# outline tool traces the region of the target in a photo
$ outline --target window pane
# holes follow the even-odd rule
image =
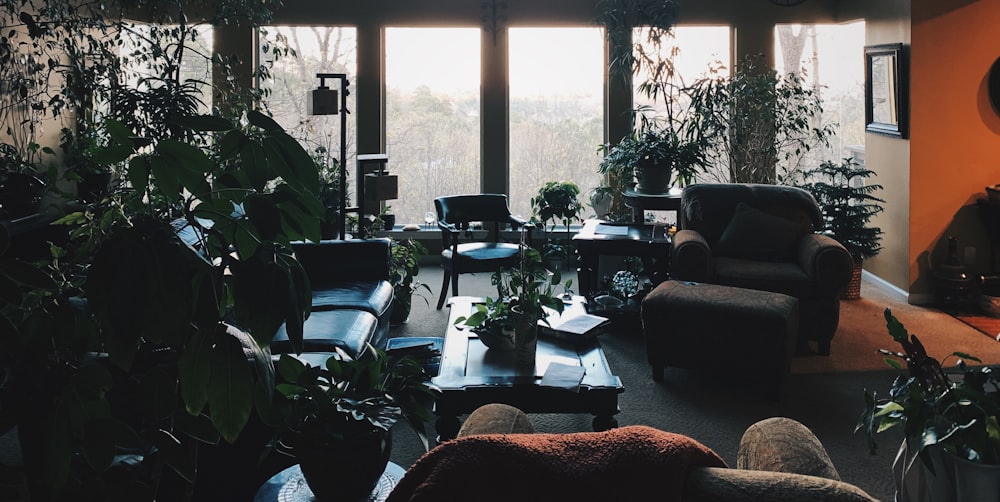
[[[510,203],[512,212],[527,217],[531,215],[530,200],[547,181],[573,181],[581,190],[581,197],[585,204],[590,191],[600,183],[598,146],[603,142],[603,34],[599,28],[510,28],[509,32],[510,94]]]
[[[865,25],[862,21],[848,24],[810,25],[778,25],[775,29],[776,51],[776,70],[782,73],[795,73],[802,76],[808,86],[820,89],[823,105],[821,124],[835,124],[836,137],[831,138],[830,148],[814,148],[803,161],[802,168],[809,169],[826,160],[837,162],[841,159],[858,155],[863,158],[864,142],[864,80],[863,53],[865,34]]]
[[[389,171],[398,175],[398,199],[387,201],[396,217],[398,224],[423,223],[425,213],[434,211],[433,199],[440,196],[467,193],[480,193],[480,97],[480,30],[476,28],[386,28],[386,87],[387,115],[386,134]]]
[[[262,61],[272,62],[272,78],[261,85],[271,92],[265,99],[269,109],[276,121],[313,153],[328,165],[339,158],[342,115],[308,115],[306,95],[320,85],[316,73],[345,73],[352,86],[356,84],[356,29],[347,27],[316,26],[311,27],[269,26],[262,30]],[[347,167],[349,204],[356,204],[354,183],[356,147],[355,135],[356,111],[354,94],[350,93],[347,100],[347,108],[351,113],[346,116],[347,134],[345,163]],[[281,46],[280,40],[286,40],[295,54],[274,56],[272,47]],[[324,85],[339,91],[340,81],[328,78]]]

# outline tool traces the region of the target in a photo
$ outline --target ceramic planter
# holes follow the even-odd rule
[[[645,194],[665,194],[669,192],[672,170],[667,168],[659,167],[637,167],[633,169],[636,183],[636,191]]]
[[[350,435],[340,439],[329,437],[320,438],[304,435],[299,437],[295,446],[295,455],[305,479],[310,489],[318,500],[334,500],[355,501],[366,500],[373,491],[387,465],[391,451],[391,433],[380,430],[372,430],[365,434]]]
[[[518,369],[527,370],[534,368],[535,364],[537,348],[537,325],[539,320],[537,316],[521,312],[516,306],[512,310],[512,316],[514,321],[515,333],[515,364]]]

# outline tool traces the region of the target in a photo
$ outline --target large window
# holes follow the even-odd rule
[[[356,85],[356,29],[347,27],[316,26],[307,27],[271,26],[263,30],[262,61],[270,62],[272,79],[261,84],[270,92],[266,99],[268,108],[277,122],[306,147],[322,165],[331,166],[339,158],[341,115],[309,115],[306,105],[308,93],[319,85],[316,73],[345,73],[352,86]],[[354,92],[348,95],[347,135],[345,164],[347,168],[349,201],[356,203],[354,196],[354,182],[356,146],[355,136],[356,114]],[[329,78],[325,83],[328,87],[337,88],[340,82]],[[293,52],[275,54],[274,49],[286,47]]]
[[[731,64],[730,41],[730,28],[726,26],[674,26],[669,36],[662,37],[658,48],[649,41],[648,30],[644,28],[636,29],[632,37],[653,62],[659,59],[670,63],[664,67],[670,69],[659,74],[657,80],[663,83],[661,94],[654,99],[641,88],[653,76],[646,66],[642,66],[634,78],[633,98],[636,110],[641,111],[635,125],[640,126],[642,116],[654,122],[663,120],[669,103],[673,111],[673,116],[683,120],[689,108],[688,99],[681,89],[695,84],[699,79],[728,77]],[[717,182],[724,177],[710,167],[707,172],[696,175],[695,182]]]
[[[551,181],[571,181],[579,185],[584,203],[590,191],[600,183],[598,146],[603,142],[603,37],[601,29],[589,28],[510,28],[509,33],[510,89],[510,203],[512,212],[528,218],[531,214],[530,200],[545,183]]]
[[[830,148],[813,149],[803,163],[806,168],[818,166],[820,162],[827,160],[837,162],[843,158],[851,157],[856,151],[863,151],[864,139],[864,78],[863,57],[865,25],[862,21],[847,24],[825,25],[778,25],[775,29],[776,70],[784,74],[793,73],[802,76],[805,83],[820,90],[823,106],[822,124],[834,124],[836,134],[831,140]]]
[[[480,30],[476,28],[387,28],[385,33],[386,45],[386,99],[387,103],[386,136],[389,171],[398,175],[398,199],[387,201],[399,224],[422,223],[426,212],[434,212],[433,201],[437,196],[480,192],[480,98]]]

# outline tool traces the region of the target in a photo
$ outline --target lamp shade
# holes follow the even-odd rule
[[[310,115],[334,115],[338,114],[338,91],[324,86],[318,88],[309,92],[307,96],[307,110]]]

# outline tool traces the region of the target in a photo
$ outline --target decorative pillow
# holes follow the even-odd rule
[[[713,252],[717,256],[763,261],[785,261],[791,258],[794,246],[803,235],[803,229],[799,224],[788,219],[767,213],[741,202],[736,207],[732,218],[723,232]]]

